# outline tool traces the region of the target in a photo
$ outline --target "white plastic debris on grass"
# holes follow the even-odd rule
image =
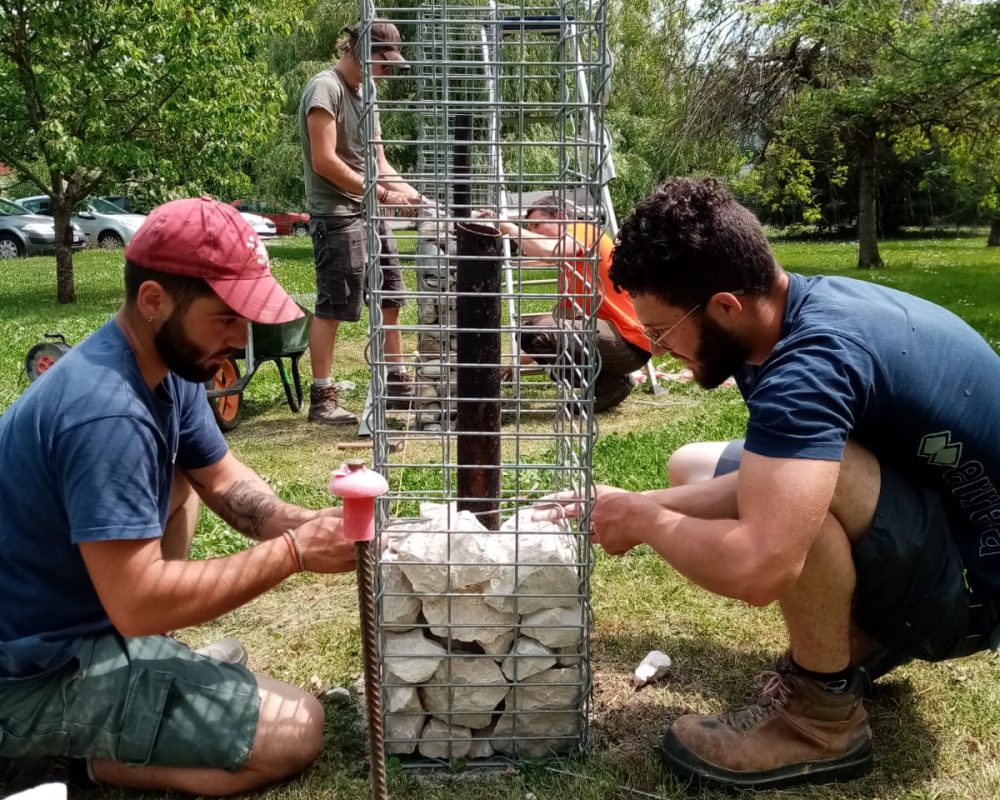
[[[669,656],[657,649],[647,654],[636,668],[634,672],[634,688],[637,690],[664,677],[670,670],[672,662]]]

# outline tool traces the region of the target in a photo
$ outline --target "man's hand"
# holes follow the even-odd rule
[[[557,521],[563,519],[576,519],[583,515],[583,505],[581,493],[575,490],[568,490],[547,495],[540,498],[533,505],[532,521]],[[595,499],[603,493],[628,493],[623,490],[611,486],[595,484],[593,488]]]
[[[620,555],[642,543],[641,532],[649,527],[650,518],[659,511],[660,507],[640,494],[628,492],[616,487],[605,485],[595,485],[593,505],[590,516],[591,540],[612,555]],[[543,497],[535,504],[532,516],[532,521],[553,521],[578,518],[583,514],[583,503],[577,491],[564,491]]]
[[[590,519],[591,523],[591,540],[602,547],[609,555],[623,555],[636,546],[645,542],[643,534],[651,528],[653,518],[662,510],[659,505],[640,494],[628,492],[612,487],[603,486],[599,488]]]
[[[349,572],[355,568],[355,544],[344,537],[342,515],[334,513],[342,510],[330,508],[318,513],[316,517],[295,529],[294,533],[300,549],[306,571],[318,573],[338,573]]]
[[[387,190],[383,195],[381,202],[382,206],[393,207],[397,214],[404,217],[412,217],[416,215],[418,209],[422,204],[422,199],[419,195],[415,196],[411,196],[391,190]]]

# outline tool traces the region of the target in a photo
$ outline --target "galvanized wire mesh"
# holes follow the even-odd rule
[[[388,477],[391,492],[378,505],[378,586],[388,753],[420,755],[417,764],[525,758],[586,748],[591,690],[588,501],[579,517],[536,531],[527,509],[550,492],[571,489],[590,497],[594,383],[600,364],[595,338],[600,289],[598,258],[602,234],[612,214],[605,185],[611,173],[602,102],[608,78],[604,1],[495,3],[490,0],[434,0],[390,7],[364,2],[360,39],[367,148],[365,210],[368,234],[367,285],[371,311],[371,401],[366,410],[376,467]],[[402,177],[425,197],[412,230],[400,229],[395,209],[377,203],[375,187],[379,174],[375,129],[376,108],[386,151]],[[522,236],[500,236],[498,220],[525,225],[532,205],[540,196],[555,196],[567,213],[548,240],[560,244],[561,259],[531,256]],[[411,71],[373,82],[369,34],[375,18],[396,23]],[[383,289],[380,271],[380,222],[396,229],[405,289]],[[402,332],[403,364],[415,381],[414,396],[402,406],[391,394],[387,373],[399,365],[385,352],[386,332]],[[539,313],[549,315],[549,351],[522,365],[523,343]],[[384,324],[382,305],[405,300],[398,327]],[[414,667],[422,658],[435,665],[433,677],[415,681],[423,670],[400,666],[403,654]],[[417,539],[428,548],[424,556],[414,550]]]

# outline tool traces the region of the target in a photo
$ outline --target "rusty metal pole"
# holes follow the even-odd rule
[[[344,500],[343,526],[345,538],[355,541],[355,549],[359,610],[363,649],[364,677],[371,779],[372,800],[388,800],[381,698],[381,681],[378,634],[373,565],[375,544],[374,498],[388,491],[388,485],[383,476],[366,468],[363,460],[355,459],[346,462],[330,476],[329,491]]]
[[[488,530],[499,529],[501,441],[500,433],[501,281],[502,236],[496,226],[480,221],[466,221],[456,224],[457,253],[456,304],[458,376],[457,381],[458,409],[457,413],[458,509],[471,511]]]

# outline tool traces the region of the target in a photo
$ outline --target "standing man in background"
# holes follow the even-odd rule
[[[304,89],[299,108],[299,127],[303,156],[307,206],[314,249],[317,290],[315,315],[310,334],[310,352],[313,380],[310,393],[309,421],[325,424],[358,424],[357,416],[340,405],[331,377],[334,347],[340,322],[358,322],[364,297],[364,273],[367,256],[367,240],[362,211],[366,141],[362,125],[361,60],[356,52],[359,42],[359,25],[344,29],[345,34],[337,43],[338,62],[313,77]],[[385,156],[377,110],[374,122],[376,155],[379,179],[375,190],[379,203],[410,217],[422,200],[419,193],[401,178]],[[396,245],[384,220],[378,223],[381,248],[382,289],[387,293],[381,304],[385,324],[397,326],[403,299],[391,295],[404,289]],[[377,82],[395,69],[409,69],[401,52],[400,32],[391,22],[375,21],[370,29],[372,76]],[[385,335],[385,356],[391,364],[387,386],[389,395],[405,402],[412,394],[412,382],[401,362],[402,340],[399,330],[386,330]]]

